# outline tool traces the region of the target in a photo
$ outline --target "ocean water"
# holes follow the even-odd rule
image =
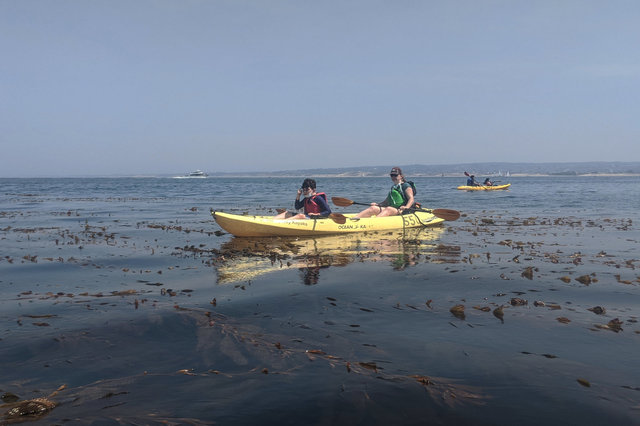
[[[511,177],[509,191],[469,192],[455,190],[464,178],[415,178],[419,200],[425,207],[459,209],[462,218],[434,229],[307,239],[247,239],[225,234],[211,218],[210,209],[253,214],[276,214],[275,208],[290,208],[302,178],[173,179],[155,178],[80,179],[0,179],[0,392],[3,396],[2,414],[26,400],[47,396],[56,406],[29,420],[39,424],[510,424],[640,424],[640,360],[639,244],[640,176],[621,177]],[[319,178],[317,190],[365,203],[383,200],[390,185],[389,178]],[[333,209],[340,213],[358,211],[354,207]]]

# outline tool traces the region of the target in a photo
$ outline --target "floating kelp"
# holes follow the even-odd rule
[[[579,384],[585,387],[591,387],[591,385],[589,381],[585,379],[581,378],[578,378],[577,381]]]
[[[592,279],[591,276],[587,275],[584,275],[577,277],[575,280],[581,283],[581,284],[588,285],[592,283]]]
[[[3,419],[9,423],[13,423],[19,421],[32,421],[42,417],[54,408],[55,408],[57,404],[47,398],[37,398],[35,399],[23,401],[18,403],[13,407],[4,412]]]
[[[0,405],[0,412],[2,412],[2,420],[7,424],[19,423],[29,421],[34,421],[43,417],[56,407],[58,404],[51,399],[61,391],[65,389],[65,384],[46,397],[42,397],[20,401],[18,397],[12,394],[5,393],[2,398],[5,404]]]
[[[534,267],[527,267],[522,273],[521,275],[526,278],[530,280],[532,280],[533,279]]]
[[[523,306],[528,304],[528,301],[524,299],[520,298],[513,298],[510,300],[510,304],[513,306]]]
[[[465,312],[465,306],[461,304],[458,304],[450,308],[450,312],[457,318],[463,320],[465,319],[465,315],[464,310]]]
[[[594,326],[598,329],[608,330],[612,331],[616,333],[623,331],[623,330],[622,326],[623,322],[617,318],[610,320],[607,324],[597,324]]]

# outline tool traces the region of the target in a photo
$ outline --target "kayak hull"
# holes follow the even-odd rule
[[[485,191],[504,190],[508,189],[511,185],[510,183],[508,184],[501,185],[485,186],[465,186],[467,185],[457,187],[458,190],[475,191]]]
[[[212,215],[220,227],[231,234],[240,237],[298,236],[314,236],[351,233],[358,232],[397,230],[434,226],[441,224],[445,220],[427,212],[416,212],[398,216],[362,218],[355,221],[352,214],[346,214],[347,219],[345,223],[340,224],[329,218],[315,219],[276,219],[272,216],[240,215],[211,211]]]

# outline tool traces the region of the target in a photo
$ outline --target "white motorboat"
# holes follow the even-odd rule
[[[204,172],[199,169],[182,176],[176,176],[175,178],[181,179],[192,178],[206,178],[208,175]]]

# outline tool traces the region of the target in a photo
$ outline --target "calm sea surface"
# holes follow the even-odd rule
[[[28,400],[45,397],[52,403],[42,416],[27,417],[38,424],[520,424],[640,424],[640,231],[640,177],[511,177],[509,191],[469,192],[455,190],[464,178],[415,178],[418,199],[424,207],[458,209],[462,218],[438,228],[401,233],[368,234],[310,239],[239,239],[223,232],[212,219],[209,210],[272,215],[276,208],[291,208],[302,178],[175,179],[153,178],[81,179],[0,179],[0,392],[3,396],[0,419],[11,421],[9,410]],[[389,178],[317,178],[319,191],[365,203],[384,200],[390,185]],[[336,213],[356,212],[357,208],[332,207]]]

